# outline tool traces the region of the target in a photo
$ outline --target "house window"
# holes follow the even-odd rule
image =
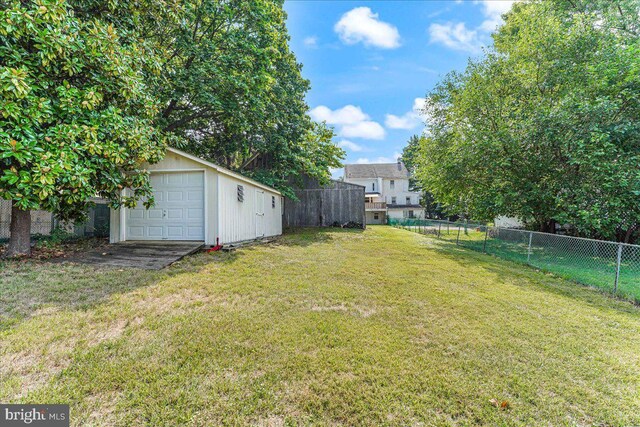
[[[243,185],[237,185],[237,199],[239,202],[243,202],[244,200],[244,189]]]
[[[414,211],[413,210],[409,210],[408,213],[408,217],[411,218],[415,218],[414,213]]]
[[[390,180],[390,189],[394,189],[395,187],[395,182],[394,180]]]
[[[276,205],[276,200],[275,196],[272,196],[272,208],[275,209]]]
[[[410,197],[406,197],[406,204],[409,205],[411,204],[411,199]]]
[[[391,204],[396,204],[397,200],[398,199],[394,196],[395,197],[391,197]]]
[[[375,212],[374,214],[374,218],[375,220],[379,220],[379,213]]]

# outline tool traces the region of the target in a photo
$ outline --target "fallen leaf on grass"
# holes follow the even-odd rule
[[[500,400],[494,398],[489,401],[491,404],[497,408],[499,408],[505,410],[510,408],[510,404],[507,400],[499,401]]]

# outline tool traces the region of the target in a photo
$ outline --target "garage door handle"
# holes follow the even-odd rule
[[[167,215],[167,211],[163,209],[162,214],[162,215],[164,219]]]

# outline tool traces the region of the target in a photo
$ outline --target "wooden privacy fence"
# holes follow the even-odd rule
[[[295,191],[298,200],[286,199],[283,219],[285,227],[295,227],[299,226],[318,227],[331,226],[335,224],[357,223],[364,227],[365,221],[365,187],[340,181],[333,180],[326,186],[322,186],[315,180],[306,177],[303,181],[302,187]]]

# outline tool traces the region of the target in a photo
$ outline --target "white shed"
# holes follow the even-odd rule
[[[215,245],[217,237],[222,245],[282,234],[283,197],[277,190],[256,181],[174,148],[169,148],[164,159],[156,164],[148,165],[155,203],[151,209],[145,209],[141,201],[135,209],[124,208],[110,211],[110,242],[145,240],[150,241],[202,241],[207,245]]]

